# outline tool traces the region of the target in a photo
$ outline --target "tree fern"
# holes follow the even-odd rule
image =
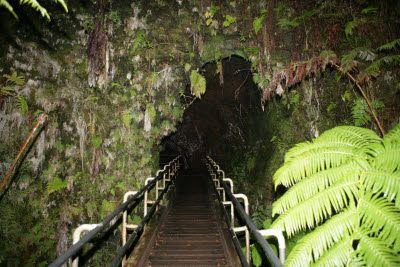
[[[301,230],[315,229],[300,239],[289,255],[285,265],[290,266],[307,266],[314,263],[320,266],[364,265],[371,266],[394,266],[399,264],[400,242],[400,197],[397,197],[400,192],[400,124],[382,139],[370,130],[352,126],[341,126],[328,131],[312,142],[299,144],[288,152],[284,164],[274,175],[275,185],[281,184],[292,187],[273,205],[273,214],[281,214],[273,223],[272,228],[285,231],[289,237]]]
[[[391,50],[397,46],[395,45],[400,46],[400,39],[397,39],[393,41],[383,45],[377,48],[377,51],[386,51]]]
[[[29,5],[41,13],[44,18],[44,16],[49,20],[50,20],[50,16],[45,8],[36,0],[20,0],[20,3]],[[4,6],[17,20],[18,18],[18,17],[16,13],[14,11],[12,7],[8,2],[7,0],[0,0],[0,6]],[[56,0],[56,2],[57,2],[63,6],[63,7],[67,14],[68,13],[68,9],[66,4],[64,0]]]

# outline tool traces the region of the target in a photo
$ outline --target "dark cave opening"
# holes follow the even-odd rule
[[[176,155],[183,155],[185,159],[185,163],[186,167],[200,167],[201,161],[206,155],[212,156],[215,160],[219,161],[225,158],[227,153],[232,153],[235,147],[245,144],[250,125],[255,124],[256,114],[262,112],[260,101],[260,91],[253,81],[251,70],[251,63],[241,57],[233,55],[220,61],[218,64],[214,62],[208,63],[202,67],[202,72],[206,79],[207,85],[206,92],[199,101],[197,100],[185,110],[182,123],[177,127],[177,131],[163,140],[163,150],[160,154],[160,165],[167,162]],[[217,71],[222,70],[222,75]]]

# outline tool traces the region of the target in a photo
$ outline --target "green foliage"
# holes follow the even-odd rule
[[[34,9],[35,9],[41,13],[43,17],[46,16],[46,17],[50,22],[50,16],[45,8],[36,0],[20,0],[20,4],[25,4],[29,5]],[[15,18],[18,19],[18,17],[16,13],[14,12],[12,7],[8,2],[7,0],[0,0],[0,6],[4,6],[5,8],[9,10],[10,14],[11,12]],[[68,13],[68,9],[66,4],[65,4],[64,0],[57,0],[58,3],[62,5],[65,10],[66,13]]]
[[[236,18],[234,18],[228,14],[227,13],[225,21],[224,20],[223,25],[224,27],[228,27],[237,20],[234,19]]]
[[[145,33],[140,33],[136,36],[133,47],[132,48],[132,54],[136,54],[135,53],[138,47],[140,47],[144,42],[145,44],[146,38],[146,37]]]
[[[364,18],[355,18],[354,20],[347,23],[346,24],[345,29],[345,33],[347,37],[351,36],[353,34],[353,30],[363,23],[367,22],[368,21]]]
[[[210,8],[210,12],[207,11],[204,15],[204,16],[207,20],[206,21],[206,25],[208,26],[212,23],[213,19],[213,18],[216,13],[220,8],[221,7],[215,6],[211,6]]]
[[[201,98],[201,95],[205,93],[206,89],[206,80],[204,76],[200,74],[195,70],[192,70],[190,78],[191,84],[191,91],[192,95],[197,96],[195,97]]]
[[[258,87],[262,88],[262,89],[266,88],[269,84],[271,78],[270,74],[266,73],[265,73],[264,77],[261,73],[256,72],[254,73],[253,74],[253,79],[254,83],[256,83]]]
[[[118,25],[122,23],[122,20],[120,16],[118,11],[112,11],[108,13],[108,17],[113,23]]]
[[[287,26],[294,27],[298,27],[300,24],[300,22],[298,22],[298,18],[297,17],[292,20],[286,19],[288,18],[283,18],[279,19],[278,25],[281,27],[289,27]]]
[[[351,115],[355,126],[363,126],[371,122],[370,110],[365,100],[366,99],[356,99],[353,104],[352,107]],[[377,100],[373,100],[371,104],[375,111],[376,110],[384,107],[384,103],[380,101]]]
[[[132,113],[128,110],[122,112],[122,120],[126,128],[129,129],[130,127],[130,126],[132,119]]]
[[[290,20],[287,18],[281,18],[278,23],[280,27],[298,27],[303,20],[303,22],[307,19],[315,15],[318,11],[317,9],[312,9],[314,10],[304,10],[301,15]]]
[[[265,20],[265,16],[260,16],[262,17],[256,17],[253,22],[253,28],[256,34],[261,30],[263,21]]]
[[[270,206],[265,207],[260,206],[256,211],[251,214],[251,218],[253,222],[257,227],[259,229],[268,229],[269,227],[268,228],[264,227],[264,224],[269,221],[271,220],[269,220],[272,216],[272,207]]]
[[[285,153],[285,149],[286,150],[284,145],[280,138],[281,137],[275,136],[273,136],[270,140],[270,142],[274,144],[274,147],[278,149],[279,152],[283,155]]]
[[[383,45],[379,47],[378,47],[377,51],[388,51],[393,49],[397,46],[400,46],[400,39],[397,39],[393,41]]]
[[[286,266],[306,266],[313,263],[323,266],[331,265],[340,266],[361,262],[370,266],[395,266],[399,264],[400,240],[400,198],[396,196],[400,193],[398,185],[400,181],[400,125],[391,131],[382,139],[370,130],[352,126],[340,126],[327,131],[312,142],[299,143],[285,155],[285,163],[276,173],[273,178],[276,186],[280,184],[290,188],[273,206],[273,214],[281,214],[273,223],[272,228],[284,231],[290,236],[308,229],[315,229],[301,238],[287,258]]]
[[[251,248],[251,257],[253,265],[257,267],[261,266],[262,262],[262,259],[260,254],[257,249],[257,247],[253,245]]]
[[[173,118],[174,116],[177,120],[181,120],[183,115],[184,110],[178,107],[174,107],[173,110]]]
[[[22,96],[16,96],[15,101],[16,99],[16,106],[19,111],[23,117],[27,113],[29,108],[28,109],[28,104],[24,97]]]
[[[47,183],[46,190],[48,194],[52,194],[53,193],[61,190],[67,187],[68,183],[67,179],[66,181],[61,180],[61,178],[56,175],[51,181]]]
[[[153,104],[149,103],[148,105],[147,103],[146,110],[146,115],[147,113],[149,117],[151,122],[154,122],[156,115],[156,110]]]
[[[102,138],[99,136],[92,136],[91,138],[91,142],[94,148],[96,148],[96,149],[100,147],[102,143]]]
[[[378,9],[373,7],[369,7],[364,9],[360,12],[363,14],[372,14],[376,13]]]
[[[9,83],[13,83],[17,85],[24,85],[25,81],[24,82],[24,77],[22,76],[18,76],[17,72],[13,72],[12,75],[6,75],[8,74],[2,75],[8,80],[5,82]]]

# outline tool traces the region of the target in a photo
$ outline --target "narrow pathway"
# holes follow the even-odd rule
[[[183,175],[178,178],[176,182],[176,195],[160,228],[156,236],[154,243],[148,251],[148,254],[143,262],[145,266],[237,266],[237,264],[233,264],[236,254],[233,250],[231,245],[226,242],[225,238],[227,230],[224,230],[225,225],[222,217],[217,214],[214,202],[215,196],[212,191],[206,176],[201,174],[193,174],[189,175]],[[228,239],[228,242],[233,242]]]

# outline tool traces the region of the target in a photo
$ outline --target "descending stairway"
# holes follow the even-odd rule
[[[176,182],[176,194],[155,236],[139,266],[238,266],[238,260],[232,245],[225,238],[226,233],[225,224],[217,211],[214,203],[215,197],[205,175],[197,174],[191,175],[183,175],[178,178]]]

